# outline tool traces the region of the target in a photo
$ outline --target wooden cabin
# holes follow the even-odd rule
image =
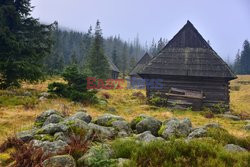
[[[218,55],[204,39],[189,20],[184,26],[169,42],[143,69],[139,74],[143,79],[161,79],[161,84],[162,86],[159,90],[147,85],[147,97],[151,98],[155,96],[159,96],[166,100],[165,101],[167,105],[174,105],[178,104],[184,107],[192,107],[197,110],[199,110],[203,107],[213,108],[219,105],[225,107],[225,109],[229,109],[230,96],[229,95],[229,81],[237,78],[236,76],[225,62]]]
[[[148,53],[144,53],[146,54],[140,59],[132,70],[129,74],[130,80],[130,86],[134,88],[145,88],[145,83],[143,79],[137,74],[141,71],[142,71],[143,67],[150,62],[151,58],[149,54]]]
[[[108,58],[109,67],[110,73],[110,77],[113,79],[118,79],[118,78],[120,71],[119,70],[113,62]]]

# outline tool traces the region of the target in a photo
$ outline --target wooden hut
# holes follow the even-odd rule
[[[192,107],[198,110],[202,107],[215,107],[219,105],[228,109],[230,100],[229,95],[229,81],[235,79],[236,75],[231,70],[228,65],[224,62],[204,39],[189,20],[184,26],[169,42],[144,68],[139,74],[143,79],[161,79],[161,87],[159,90],[147,85],[147,97],[151,98],[155,96],[160,96],[167,105],[174,105],[178,104],[185,107]]]
[[[130,79],[130,83],[132,87],[143,88],[145,88],[145,84],[143,79],[137,74],[141,71],[142,71],[144,66],[150,62],[151,58],[149,54],[148,53],[144,53],[146,54],[140,59],[132,70],[129,74]]]
[[[108,58],[109,67],[110,73],[110,77],[113,79],[117,79],[119,75],[120,71],[119,70],[113,62]]]

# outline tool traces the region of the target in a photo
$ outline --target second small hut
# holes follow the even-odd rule
[[[130,79],[130,83],[132,87],[141,88],[145,88],[145,84],[144,80],[137,74],[140,73],[143,69],[143,67],[149,63],[152,58],[151,57],[148,53],[144,53],[146,54],[140,59],[132,70],[129,74]]]

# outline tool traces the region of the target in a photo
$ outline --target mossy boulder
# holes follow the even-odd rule
[[[56,156],[50,157],[50,158],[46,160],[42,163],[43,165],[43,167],[76,167],[76,163],[73,157],[69,155],[58,155]]]
[[[191,131],[192,130],[192,126],[191,122],[188,118],[182,119],[184,120],[179,120],[175,118],[173,118],[163,123],[163,127],[159,128],[161,129],[160,132],[162,137],[166,139],[168,139],[172,137],[187,137]]]
[[[152,117],[147,117],[149,118],[146,118],[142,120],[138,123],[136,125],[136,129],[137,133],[142,133],[146,131],[150,131],[153,135],[157,136],[158,134],[158,132],[162,124],[162,122]]]
[[[87,123],[90,123],[92,119],[92,117],[88,114],[87,113],[82,111],[79,111],[67,118],[67,120],[73,120],[78,119],[83,121]]]
[[[37,117],[35,121],[35,127],[42,127],[47,118],[52,115],[55,114],[60,116],[63,117],[61,113],[55,110],[49,109],[51,110],[48,110],[42,113],[38,116]]]
[[[110,146],[106,144],[99,144],[101,145],[96,145],[91,147],[79,160],[78,158],[77,165],[79,166],[83,166],[90,167],[95,166],[106,167],[115,166],[116,163],[117,165],[117,160],[113,159],[111,159],[113,152]]]
[[[109,127],[112,126],[112,122],[117,121],[124,121],[125,119],[119,116],[111,114],[104,114],[104,115],[97,117],[97,119],[93,122],[96,124],[101,126],[105,126]]]
[[[58,123],[62,121],[63,121],[63,117],[60,117],[62,116],[55,114],[53,114],[48,117],[47,118],[44,123],[43,126],[45,126],[51,123]]]

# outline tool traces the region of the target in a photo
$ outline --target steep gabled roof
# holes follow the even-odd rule
[[[189,20],[180,31],[179,31],[159,53],[159,54],[150,61],[143,69],[139,74],[140,76],[151,75],[178,76],[183,76],[206,77],[214,77],[232,79],[236,78],[235,74],[231,70],[229,67],[217,54],[204,39]]]
[[[111,59],[107,57],[108,63],[109,63],[109,67],[111,71],[119,72],[120,73],[119,69],[117,67],[112,61]]]
[[[133,69],[130,73],[129,75],[139,75],[136,73],[139,73],[147,63],[149,63],[151,59],[150,55],[146,52],[144,56],[139,60]]]

